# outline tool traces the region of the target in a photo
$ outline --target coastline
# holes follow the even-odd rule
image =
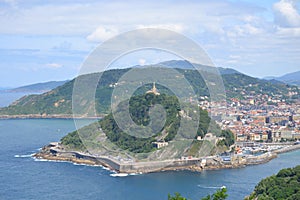
[[[27,115],[0,115],[0,119],[100,119],[106,116],[106,114],[100,114],[97,116],[78,116],[71,114],[46,114],[48,115],[42,114],[29,114]]]
[[[200,172],[204,170],[215,170],[236,168],[240,168],[245,167],[249,165],[254,165],[266,163],[277,157],[279,153],[280,154],[300,149],[300,144],[291,146],[284,147],[280,149],[275,150],[271,152],[267,152],[258,156],[245,156],[235,155],[230,157],[230,161],[225,161],[219,156],[212,156],[200,158],[193,158],[185,160],[180,159],[174,160],[139,162],[123,163],[116,160],[110,157],[106,156],[102,156],[96,157],[92,155],[81,152],[73,151],[67,151],[60,147],[58,143],[51,143],[44,147],[43,147],[41,151],[32,156],[38,159],[43,159],[53,161],[63,161],[70,162],[78,164],[83,164],[93,166],[102,166],[107,168],[112,171],[119,173],[148,173],[166,171],[171,171],[184,170],[195,171]]]

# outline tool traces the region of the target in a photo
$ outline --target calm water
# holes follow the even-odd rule
[[[276,173],[279,169],[287,167],[292,167],[300,163],[300,151],[292,152],[280,155],[278,158],[266,164],[237,169],[213,171],[207,171],[200,173],[183,171],[177,172],[165,172],[123,177],[114,177],[110,176],[111,172],[105,170],[100,167],[92,167],[80,165],[74,165],[70,163],[57,162],[35,161],[33,158],[25,156],[36,152],[38,148],[52,141],[57,141],[68,132],[74,129],[74,124],[72,120],[50,120],[44,119],[38,120],[0,120],[0,189],[0,199],[74,199],[132,200],[151,199],[163,200],[167,198],[167,194],[177,191],[193,200],[199,199],[214,191],[218,188],[224,185],[228,188],[229,198],[235,200],[242,199],[252,191],[254,187],[262,178]],[[83,124],[89,122],[83,120]]]

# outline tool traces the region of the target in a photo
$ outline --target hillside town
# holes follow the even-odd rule
[[[202,97],[202,101],[200,103],[200,107],[209,111],[211,115],[219,124],[224,129],[229,129],[234,133],[237,144],[245,144],[250,142],[263,143],[296,142],[300,139],[300,99],[293,99],[293,101],[288,101],[281,96],[255,95],[247,95],[241,100],[232,97],[225,107],[224,103],[219,105],[213,105],[207,100],[207,97]],[[297,95],[294,92],[292,95]]]

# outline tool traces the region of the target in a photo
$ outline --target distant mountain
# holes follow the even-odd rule
[[[174,68],[185,69],[195,69],[194,66],[196,66],[200,69],[207,72],[213,72],[212,68],[213,67],[199,64],[194,64],[196,63],[191,64],[191,63],[185,60],[170,60],[172,61],[168,61],[162,62],[157,64],[157,66]],[[229,68],[217,67],[217,68],[222,75],[225,74],[242,74],[242,73],[238,71],[231,68]]]
[[[268,80],[268,81],[274,84],[287,84],[285,82],[274,79],[272,79]]]
[[[23,86],[16,88],[5,90],[5,92],[16,93],[42,93],[47,92],[57,87],[62,85],[67,82],[67,80],[65,81],[51,81],[42,83],[38,83],[29,85]]]
[[[7,90],[11,88],[4,87],[0,87],[0,91]]]
[[[289,84],[294,85],[300,86],[300,71],[296,71],[298,72],[289,73],[279,77],[269,76],[270,77],[266,77],[263,79],[269,80],[273,79],[279,81]]]
[[[0,108],[0,114],[16,115],[21,114],[72,114],[72,105],[73,85],[76,79],[73,79],[63,85],[41,95],[32,95],[23,97],[9,106],[4,108]],[[222,76],[226,92],[227,99],[236,98],[243,99],[247,96],[262,95],[276,96],[281,96],[282,99],[290,99],[289,92],[294,91],[300,93],[299,89],[295,86],[290,86],[290,85],[278,82],[263,80],[245,75],[240,73],[231,73],[231,70],[226,69],[222,72],[227,72]],[[130,68],[124,69],[114,69],[103,72],[101,79],[97,86],[95,95],[96,101],[96,109],[99,114],[108,113],[110,112],[111,97],[115,86],[118,81]],[[170,72],[168,68],[164,67],[157,67],[153,65],[156,69],[158,74],[166,74],[164,80],[174,84],[174,80],[184,77],[192,86],[197,96],[211,96],[202,76],[195,70],[178,69],[178,72],[183,75],[181,77]],[[81,84],[83,88],[91,86],[94,80],[98,80],[99,74],[95,73],[81,76]],[[82,114],[93,113],[88,110],[93,108],[91,99],[83,99],[86,97],[85,92],[89,92],[83,89],[80,97],[82,98],[80,106],[85,107],[87,112]],[[162,93],[169,94],[167,89],[158,84],[157,87],[161,94]],[[138,91],[141,95],[151,88],[151,85],[146,85],[143,91]],[[216,75],[206,71],[202,72],[208,77],[209,75],[213,79]],[[145,73],[146,68],[137,68],[142,71],[139,73]],[[120,84],[134,84],[130,82],[124,82]],[[178,63],[174,63],[174,66],[183,66]],[[161,66],[161,62],[157,65]]]

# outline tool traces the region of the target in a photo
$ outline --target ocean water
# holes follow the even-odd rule
[[[179,192],[192,200],[197,200],[207,195],[212,193],[217,189],[225,185],[228,189],[229,199],[236,200],[242,199],[252,191],[254,187],[261,179],[276,173],[282,168],[295,166],[300,164],[300,151],[290,152],[282,155],[268,163],[239,169],[230,169],[213,171],[195,172],[183,171],[154,173],[137,175],[131,175],[123,177],[114,176],[112,172],[106,170],[101,167],[94,167],[63,162],[58,162],[38,161],[32,158],[30,154],[37,152],[39,148],[53,141],[57,141],[70,131],[75,129],[74,122],[70,120],[46,119],[28,119],[24,120],[0,120],[0,200],[19,199],[68,199],[129,200],[154,200],[162,200],[167,199],[168,193]],[[81,124],[86,124],[91,121],[83,120]]]

